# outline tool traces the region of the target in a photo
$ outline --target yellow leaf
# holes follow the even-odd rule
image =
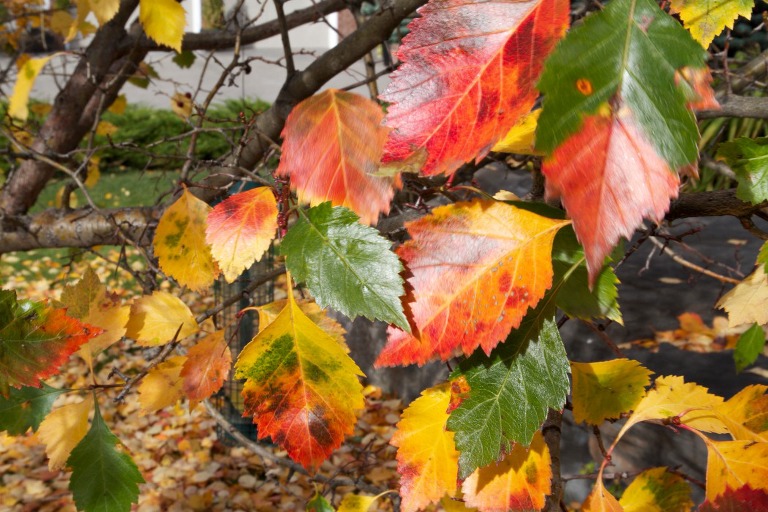
[[[67,192],[68,188],[67,186],[62,186],[57,189],[54,200],[54,206],[57,208],[62,208],[64,204],[65,192]],[[75,208],[78,204],[77,196],[71,193],[71,189],[68,198],[68,202],[67,206],[70,208]]]
[[[464,502],[457,499],[445,497],[440,501],[441,506],[444,508],[446,512],[476,512],[478,509],[471,507],[466,506]]]
[[[454,496],[457,490],[458,464],[458,453],[455,448],[454,433],[447,430],[446,425],[449,415],[447,411],[450,403],[451,393],[450,383],[445,383],[426,390],[405,410],[390,443],[397,448],[398,471],[401,477],[401,507],[404,512],[412,512],[423,508],[429,504],[439,502],[446,494],[450,497]]]
[[[168,46],[181,53],[181,48],[185,24],[185,9],[175,0],[140,0],[140,11],[139,18],[147,36],[159,44]]]
[[[605,489],[602,479],[602,472],[599,473],[598,479],[590,494],[582,505],[582,512],[623,512],[623,508],[612,494]]]
[[[755,0],[714,0],[710,1],[692,0],[672,0],[670,6],[673,12],[679,13],[684,24],[691,34],[704,48],[708,48],[713,39],[727,27],[732,28],[734,22],[740,15],[750,19]]]
[[[144,296],[134,301],[127,326],[126,336],[134,339],[142,346],[155,346],[164,344],[172,340],[178,330],[178,341],[199,331],[198,325],[188,307],[178,298],[166,292],[156,291],[150,296]]]
[[[594,425],[599,425],[608,418],[617,418],[623,413],[628,412],[634,408],[642,398],[645,393],[645,387],[650,384],[650,376],[652,372],[645,368],[637,361],[625,359],[619,359],[610,361],[593,363],[571,363],[573,382],[572,390],[573,412],[575,421],[580,422],[584,421]]]
[[[551,491],[551,481],[552,475],[550,454],[541,432],[537,430],[528,449],[517,443],[501,462],[494,462],[485,467],[476,469],[463,483],[462,490],[466,504],[483,511],[492,510],[541,510],[544,506],[546,497]]]
[[[352,433],[357,411],[365,406],[359,377],[363,374],[348,354],[346,347],[324,331],[302,312],[294,300],[289,286],[289,299],[285,307],[274,321],[257,335],[242,351],[235,366],[235,377],[247,379],[243,389],[245,408],[244,414],[253,416],[260,439],[269,436],[286,450],[291,458],[307,468],[315,468],[341,444],[345,435]]]
[[[768,389],[766,385],[752,385],[745,388],[715,409],[719,417],[724,423],[735,440],[756,441],[768,442],[768,395],[765,394]]]
[[[681,476],[668,472],[666,468],[660,467],[646,470],[636,477],[627,488],[620,499],[620,503],[625,512],[689,512],[694,504],[691,498],[691,489],[688,483]]]
[[[28,117],[28,106],[29,96],[35,80],[42,69],[47,63],[53,55],[44,57],[28,59],[20,68],[14,88],[13,92],[10,98],[8,108],[8,115],[20,121],[26,121]]]
[[[100,178],[100,170],[99,163],[101,158],[94,156],[89,160],[87,167],[87,175],[84,184],[87,188],[93,188],[98,182]]]
[[[768,276],[765,272],[765,265],[759,265],[754,272],[722,297],[716,307],[726,310],[729,315],[729,325],[733,326],[756,323],[762,325],[768,323]]]
[[[336,511],[337,512],[367,512],[370,507],[379,496],[371,496],[351,494],[345,495]]]
[[[726,433],[727,429],[717,416],[712,409],[723,403],[723,398],[709,393],[707,389],[694,383],[685,383],[683,377],[677,376],[660,376],[655,382],[655,386],[640,402],[619,433],[614,442],[614,446],[627,430],[633,425],[639,422],[649,420],[662,420],[673,417],[679,417],[681,422],[688,426],[699,430],[716,433]]]
[[[334,338],[342,346],[346,347],[346,342],[344,336],[346,333],[344,327],[335,320],[327,315],[326,310],[322,309],[312,300],[305,299],[303,300],[296,300],[296,303],[304,314],[327,334]],[[271,324],[285,307],[288,299],[283,299],[258,307],[259,319],[259,333]]]
[[[128,305],[121,305],[121,300],[115,294],[109,294],[94,271],[89,267],[82,278],[76,285],[65,287],[60,301],[68,307],[68,314],[88,324],[94,325],[103,329],[104,333],[91,339],[79,349],[79,353],[91,367],[93,356],[99,353],[120,339],[125,335],[130,309]]]
[[[116,15],[120,6],[120,0],[88,0],[91,10],[96,17],[99,24],[102,25],[106,23]]]
[[[141,414],[151,413],[173,404],[182,398],[183,394],[182,387],[183,380],[181,373],[186,357],[182,356],[174,356],[159,364],[148,373],[141,382],[138,389]]]
[[[542,109],[537,109],[522,117],[496,145],[492,149],[492,151],[518,154],[535,155],[542,155],[543,153],[535,150],[535,135],[538,119]]]
[[[173,112],[183,120],[187,120],[192,113],[193,107],[192,98],[184,94],[176,92],[171,99],[171,108]]]
[[[113,102],[108,109],[108,112],[116,114],[122,114],[125,112],[127,105],[127,100],[125,94],[119,94]]]
[[[49,103],[34,103],[28,107],[30,112],[31,112],[42,117],[48,114],[52,108],[52,105]]]
[[[216,275],[216,271],[210,249],[205,241],[206,220],[211,208],[204,202],[197,198],[185,188],[181,196],[165,210],[158,224],[154,239],[154,250],[159,262],[160,267],[164,272],[192,290],[200,290],[212,285]]]
[[[69,13],[63,10],[57,10],[52,15],[50,21],[50,27],[52,31],[61,36],[67,36],[69,31],[75,20]]]
[[[118,127],[110,122],[101,120],[97,125],[96,130],[96,135],[106,136],[110,136],[114,134],[118,131]]]
[[[64,42],[71,42],[77,34],[87,22],[85,20],[90,12],[90,5],[89,0],[73,0],[77,7],[77,16],[73,23],[70,26]]]
[[[71,452],[87,433],[88,429],[88,415],[93,406],[93,396],[89,393],[82,402],[65,405],[51,412],[40,425],[38,432],[39,437],[46,447],[46,453],[49,458],[49,469],[53,471],[63,468]]]
[[[734,490],[748,484],[755,489],[766,489],[768,481],[768,443],[764,442],[742,441],[715,441],[701,436],[706,442],[708,453],[706,479],[706,498],[711,501],[724,492],[728,486]]]

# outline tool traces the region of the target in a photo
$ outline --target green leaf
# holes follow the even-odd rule
[[[554,317],[555,310],[550,296],[525,317],[519,329],[512,332],[508,339],[487,357],[480,351],[461,363],[451,376],[452,380],[462,376],[466,378],[470,391],[457,409],[452,412],[447,424],[448,429],[455,432],[456,449],[460,452],[459,465],[459,478],[465,478],[477,468],[488,465],[510,451],[513,442],[529,445],[535,432],[539,429],[549,409],[562,409],[569,387],[568,373],[569,363]]]
[[[316,492],[313,498],[307,503],[306,508],[306,512],[334,512],[334,508],[328,501],[328,500],[318,493]]]
[[[736,194],[738,198],[756,205],[768,199],[768,138],[751,139],[747,138],[740,138],[721,144],[718,150],[718,156],[726,159],[736,175],[738,183]]]
[[[697,160],[698,154],[697,142],[699,135],[694,116],[688,107],[685,92],[675,81],[675,71],[685,67],[702,68],[707,54],[677,21],[661,10],[653,0],[613,0],[604,9],[588,16],[582,24],[571,30],[548,60],[538,86],[545,96],[536,136],[536,148],[550,154],[566,139],[578,131],[584,116],[609,107],[611,100],[621,99],[632,112],[651,143],[673,169]]]
[[[737,372],[741,372],[745,368],[754,363],[759,355],[763,351],[765,344],[765,332],[761,326],[755,323],[746,331],[740,336],[737,342],[734,353],[734,358]]]
[[[196,58],[195,54],[191,51],[185,50],[180,53],[176,54],[172,59],[173,62],[183,69],[190,68],[194,63]]]
[[[759,251],[758,255],[756,259],[756,264],[765,266],[765,270],[768,270],[768,241],[766,241],[761,247]]]
[[[77,509],[89,512],[111,512],[130,511],[132,503],[137,503],[139,491],[138,484],[145,483],[135,463],[128,454],[119,451],[114,447],[121,441],[107,428],[96,402],[95,414],[90,430],[71,453],[66,464],[73,469],[69,487],[73,494]]]
[[[36,431],[44,418],[50,411],[55,400],[59,395],[68,391],[67,389],[59,389],[51,387],[43,383],[43,388],[25,387],[19,389],[11,388],[7,399],[0,395],[0,431],[6,430],[10,435],[22,435],[29,429]]]
[[[390,242],[381,236],[375,229],[358,223],[358,216],[345,207],[332,207],[330,201],[309,209],[306,213],[300,209],[300,220],[288,231],[281,245],[281,251],[286,257],[286,266],[298,282],[304,282],[320,306],[333,308],[352,318],[359,315],[372,319],[384,320],[410,332],[410,327],[404,315],[400,297],[403,293],[402,266],[398,258],[390,249]]]
[[[573,228],[569,226],[561,230],[555,239],[553,249],[553,266],[555,274],[553,289],[556,289],[556,305],[571,317],[587,320],[595,318],[607,318],[622,324],[623,322],[617,298],[619,281],[614,271],[610,266],[606,265],[597,276],[593,289],[589,288],[588,272],[583,250],[576,238]]]

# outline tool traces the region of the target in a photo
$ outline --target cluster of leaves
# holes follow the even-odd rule
[[[630,360],[569,365],[555,319],[558,309],[570,317],[621,319],[610,252],[647,219],[660,223],[678,192],[681,173],[695,174],[698,132],[693,110],[717,108],[702,46],[712,40],[696,10],[672,3],[694,36],[651,0],[614,0],[567,33],[570,5],[564,0],[503,1],[491,4],[433,0],[422,8],[398,54],[402,63],[381,99],[390,103],[385,116],[379,104],[348,92],[329,90],[303,101],[288,116],[275,184],[237,193],[212,208],[186,189],[163,213],[154,236],[154,253],[163,272],[190,290],[208,289],[220,273],[231,283],[277,241],[288,271],[287,299],[258,308],[261,330],[236,358],[235,377],[245,380],[242,400],[262,439],[268,436],[306,469],[314,472],[352,430],[363,401],[360,370],[349,356],[341,328],[321,308],[389,322],[388,342],[376,361],[379,367],[461,359],[447,383],[428,389],[404,413],[392,442],[397,448],[403,510],[413,511],[448,498],[482,511],[542,509],[551,490],[551,456],[540,427],[550,409],[562,410],[570,388],[576,420],[594,424],[626,414],[630,415],[616,441],[638,421],[660,422],[697,433],[710,451],[705,510],[717,510],[732,502],[767,499],[768,443],[765,438],[766,387],[749,387],[728,402],[679,377],[660,377],[648,392],[649,372]],[[202,331],[187,305],[167,292],[155,292],[123,306],[89,274],[62,298],[69,314],[41,303],[19,302],[10,291],[0,297],[0,387],[11,433],[45,427],[45,421],[80,425],[82,437],[44,435],[52,461],[72,467],[71,488],[80,509],[126,509],[136,497],[141,476],[101,419],[96,398],[57,409],[43,421],[58,390],[37,387],[77,349],[88,362],[124,335],[147,347],[170,345]],[[388,208],[405,172],[451,176],[464,162],[482,159],[492,148],[525,148],[542,155],[548,197],[560,199],[567,213],[543,206],[481,197],[434,208],[428,215],[405,224],[410,239],[391,252],[391,242],[371,226]],[[219,330],[198,341],[186,355],[171,356],[149,370],[138,388],[143,409],[149,413],[185,397],[194,403],[215,393],[229,370],[231,357]],[[618,502],[601,483],[605,460],[584,510],[686,510],[691,504],[682,479],[658,467],[640,475]],[[755,272],[721,299],[732,324],[756,324],[751,336],[759,340],[765,323],[766,249]],[[140,19],[149,37],[178,49],[176,1],[142,2]],[[744,198],[762,202],[761,175],[750,166],[755,149],[738,142],[723,153],[743,165]],[[297,300],[292,281],[303,284],[313,299]],[[545,95],[541,113],[530,114],[541,92]],[[732,441],[717,441],[704,433],[730,434]],[[95,12],[101,24],[111,16],[106,10]],[[97,451],[102,478],[93,477]],[[86,416],[95,410],[89,431]]]

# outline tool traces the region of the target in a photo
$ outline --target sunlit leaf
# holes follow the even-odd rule
[[[379,496],[371,496],[355,494],[346,494],[343,498],[336,511],[337,512],[367,512],[372,504],[373,504]]]
[[[248,268],[261,258],[268,249],[276,233],[278,208],[272,189],[268,187],[260,187],[233,195],[215,206],[207,217],[206,241],[211,247],[211,252],[228,282],[232,283]]]
[[[627,488],[619,501],[625,512],[689,512],[694,504],[691,498],[691,488],[683,477],[669,472],[666,467],[647,469],[637,476]]]
[[[738,183],[736,194],[738,198],[753,204],[758,204],[768,199],[768,138],[738,138],[734,140],[723,143],[718,147],[718,157],[725,159],[736,175]]]
[[[53,471],[63,468],[72,451],[85,436],[88,430],[88,416],[93,407],[93,396],[89,394],[80,402],[62,406],[50,413],[40,425],[38,436],[45,445],[49,461],[48,468]]]
[[[493,146],[492,151],[509,153],[533,155],[540,155],[541,153],[535,150],[535,135],[538,119],[541,113],[541,109],[537,109],[532,112],[522,117],[507,133],[502,139]]]
[[[120,0],[88,0],[90,8],[96,17],[99,24],[102,25],[108,22],[118,12],[120,5]]]
[[[433,0],[419,10],[420,16],[412,22],[398,54],[402,62],[381,98],[389,104],[385,123],[393,128],[385,149],[383,165],[412,172],[421,169],[425,175],[451,174],[463,163],[483,157],[533,105],[538,95],[535,88],[545,60],[568,27],[568,2],[561,0],[478,2],[462,2],[458,0]]]
[[[283,141],[281,162],[276,172],[278,176],[290,176],[291,188],[295,190],[300,201],[315,206],[330,200],[334,206],[344,206],[355,212],[364,224],[375,224],[381,212],[389,212],[390,202],[394,195],[394,186],[400,182],[391,177],[375,176],[389,130],[380,125],[384,115],[379,104],[356,94],[334,89],[330,89],[302,101],[288,116],[282,133]]]
[[[756,512],[768,512],[768,492],[764,489],[754,489],[747,484],[736,489],[729,487],[720,495],[712,501],[708,500],[701,504],[697,512],[741,512],[745,511]]]
[[[737,342],[734,352],[734,358],[737,372],[741,372],[746,367],[754,363],[759,355],[763,352],[766,341],[766,337],[764,329],[759,324],[753,324],[748,330],[742,333]]]
[[[346,346],[346,342],[344,336],[346,332],[343,326],[337,321],[329,316],[326,311],[319,307],[314,301],[307,299],[295,299],[298,306],[307,317],[327,334],[336,340],[341,346]],[[259,333],[273,322],[284,309],[288,301],[287,299],[281,299],[258,307],[259,322]]]
[[[187,360],[187,356],[174,356],[160,363],[149,371],[141,381],[138,388],[141,413],[151,413],[176,403],[183,395],[183,379],[181,375],[183,367]]]
[[[218,330],[199,341],[188,350],[187,357],[180,374],[183,380],[182,387],[184,394],[191,400],[204,400],[220,389],[229,373],[232,360],[232,355],[224,337],[224,330]]]
[[[595,484],[595,485],[583,504],[581,510],[584,512],[624,512],[623,508],[612,494],[605,489],[602,479],[600,477]]]
[[[211,207],[196,197],[186,187],[181,196],[165,210],[159,222],[155,233],[153,245],[161,270],[192,290],[199,290],[211,286],[217,273],[210,248],[206,243],[206,223]]]
[[[401,507],[404,512],[413,512],[421,509],[431,503],[437,503],[446,495],[453,496],[457,489],[458,455],[454,443],[454,434],[446,429],[447,413],[451,397],[450,386],[446,383],[425,390],[403,413],[390,443],[397,448],[398,471],[400,478]]]
[[[458,354],[470,354],[479,346],[487,354],[515,328],[529,309],[537,304],[552,283],[551,253],[553,240],[557,232],[567,221],[546,218],[501,202],[493,201],[472,201],[435,208],[430,215],[406,224],[411,239],[396,250],[410,273],[408,282],[413,289],[405,299],[412,316],[412,334],[390,327],[387,344],[375,363],[382,366],[423,364],[434,358],[446,360]]]
[[[583,421],[595,425],[599,425],[608,418],[617,418],[623,413],[631,411],[638,404],[645,394],[645,389],[650,383],[650,376],[652,372],[645,368],[637,361],[626,359],[617,359],[612,361],[589,363],[582,363],[572,362],[571,367],[573,378],[572,398],[574,419],[578,423]]]
[[[768,386],[762,385],[752,385],[743,389],[724,403],[716,406],[715,410],[719,418],[726,426],[729,432],[735,440],[748,440],[768,442],[768,393]]]
[[[176,336],[180,340],[197,332],[199,327],[188,307],[178,298],[166,292],[156,291],[151,295],[141,297],[135,300],[131,308],[129,320],[126,326],[126,336],[135,339],[141,346],[153,346],[165,344],[170,341]]]
[[[235,366],[235,378],[246,379],[243,390],[245,405],[244,415],[252,416],[260,439],[268,436],[287,451],[290,458],[313,470],[340,445],[345,435],[352,433],[357,411],[364,406],[362,387],[357,377],[363,374],[347,353],[347,348],[315,324],[303,313],[289,292],[289,299],[284,309],[272,323],[260,332],[241,352]]]
[[[403,294],[402,266],[390,248],[391,242],[380,235],[375,229],[358,223],[357,215],[343,207],[331,207],[331,203],[324,203],[301,214],[299,221],[289,229],[281,245],[281,251],[286,257],[286,266],[298,281],[305,284],[319,305],[337,310],[352,318],[361,315],[371,319],[378,319],[404,327],[408,326],[400,299]]]
[[[765,489],[768,478],[768,442],[742,441],[717,441],[706,438],[707,452],[708,452],[706,478],[706,499],[712,501],[725,492],[727,487],[736,488],[747,485],[757,489]]]
[[[45,66],[52,56],[49,55],[44,57],[28,59],[20,68],[13,91],[9,99],[8,106],[7,115],[20,121],[26,121],[28,116],[28,106],[29,96],[35,80],[42,69]]]
[[[708,48],[713,39],[717,36],[726,28],[733,28],[734,21],[740,16],[750,18],[755,2],[754,0],[716,0],[708,1],[686,0],[672,0],[670,4],[671,11],[678,13],[684,24],[694,38],[700,43],[703,48]]]
[[[728,312],[730,326],[756,323],[762,326],[768,322],[768,278],[763,265],[759,265],[753,272],[722,297],[718,302],[716,307],[723,309]]]
[[[193,112],[194,105],[190,96],[177,92],[171,98],[171,110],[184,121],[187,121]]]
[[[185,11],[181,4],[174,0],[140,0],[139,19],[147,36],[159,44],[167,46],[181,53],[181,48],[185,24]]]
[[[50,411],[55,400],[60,394],[65,393],[68,389],[56,389],[44,383],[42,388],[24,387],[19,389],[11,388],[7,398],[0,395],[0,431],[6,431],[11,435],[22,435],[30,429],[36,432],[40,424]]]
[[[463,481],[462,487],[465,503],[482,511],[531,510],[541,510],[544,506],[546,497],[551,491],[552,470],[550,453],[541,432],[536,432],[528,449],[516,443],[510,452],[499,462],[493,462],[487,466],[478,469]]]

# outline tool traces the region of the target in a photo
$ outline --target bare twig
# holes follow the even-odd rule
[[[666,245],[662,243],[654,237],[649,237],[650,240],[661,252],[666,254],[676,262],[683,266],[724,283],[737,284],[740,282],[739,280],[718,274],[714,272],[689,261],[680,256]]]

